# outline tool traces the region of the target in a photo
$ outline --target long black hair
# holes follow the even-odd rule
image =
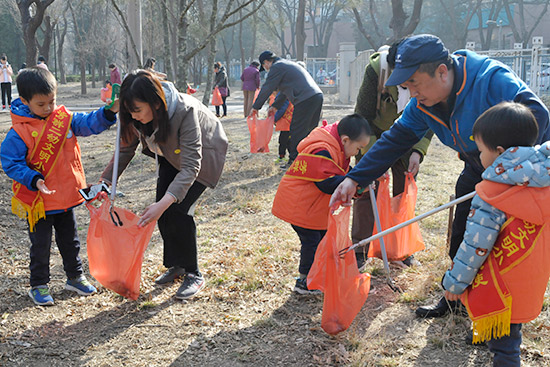
[[[152,126],[152,130],[158,128],[155,138],[155,142],[165,142],[169,133],[169,127],[168,123],[169,119],[167,105],[163,88],[159,80],[148,71],[139,69],[131,72],[126,76],[121,86],[120,93],[120,109],[119,114],[121,125],[121,130],[122,140],[127,143],[131,141],[135,135],[136,130],[141,133],[145,134],[146,125],[132,118],[131,112],[136,110],[135,101],[148,103],[153,113],[153,119],[150,123]]]

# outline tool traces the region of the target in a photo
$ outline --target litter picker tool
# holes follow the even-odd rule
[[[390,233],[394,232],[398,230],[411,224],[424,219],[438,212],[446,209],[461,203],[470,199],[474,197],[477,192],[474,191],[456,199],[413,218],[390,228],[376,234],[368,238],[362,240],[356,244],[343,249],[338,253],[342,258],[347,252],[355,249],[355,248],[363,246]]]
[[[111,193],[110,199],[111,203],[109,211],[112,220],[115,226],[123,226],[123,223],[120,219],[119,215],[114,209],[114,204],[116,196],[116,189],[118,177],[118,170],[120,150],[120,146],[121,124],[118,120],[117,125],[116,140],[113,167]],[[114,84],[113,86],[113,97],[114,95]]]

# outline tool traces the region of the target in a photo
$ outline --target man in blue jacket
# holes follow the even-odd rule
[[[260,54],[259,59],[261,66],[260,71],[266,70],[269,72],[267,78],[260,91],[252,107],[251,115],[256,114],[262,107],[273,91],[278,89],[281,92],[273,103],[269,113],[274,113],[274,110],[280,109],[287,99],[294,105],[294,110],[290,128],[289,160],[286,166],[290,166],[298,154],[297,149],[298,143],[310,133],[318,124],[322,108],[323,98],[323,93],[311,76],[305,69],[295,62],[277,57],[272,51],[265,51]]]
[[[396,67],[385,85],[400,85],[409,89],[412,98],[403,113],[390,129],[375,144],[351,171],[333,194],[330,205],[349,204],[358,186],[366,187],[374,180],[379,177],[402,155],[421,139],[430,128],[443,143],[459,153],[459,157],[464,163],[464,168],[456,183],[455,192],[457,198],[475,190],[475,185],[480,181],[483,170],[476,145],[472,137],[472,128],[477,118],[487,109],[503,101],[519,102],[529,107],[535,116],[539,127],[538,144],[550,140],[549,112],[542,102],[512,70],[502,63],[466,50],[460,50],[450,54],[439,38],[432,35],[416,35],[406,39],[398,46],[395,58]],[[449,255],[454,257],[463,238],[471,200],[458,205],[455,212]],[[440,317],[460,306],[460,301],[447,302],[443,296],[436,305],[417,308],[416,315],[423,317]]]

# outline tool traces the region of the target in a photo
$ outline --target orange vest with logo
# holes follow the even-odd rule
[[[336,128],[336,124],[328,126],[315,128],[298,146],[298,156],[281,180],[273,202],[272,213],[279,218],[296,226],[316,230],[326,230],[328,226],[328,219],[330,195],[322,192],[314,184],[335,175],[345,175],[349,168],[349,161],[346,157],[337,138],[330,133],[327,128]],[[300,178],[291,170],[299,170],[305,167],[301,162],[307,162],[307,159],[320,160],[322,165],[326,163],[329,168],[323,171],[311,172],[308,177]],[[311,155],[319,150],[327,150],[332,158],[332,160],[325,157]],[[300,160],[301,155],[305,160]]]
[[[275,129],[277,131],[289,131],[290,129],[290,125],[292,118],[294,108],[293,104],[289,102],[288,106],[285,112],[281,118],[276,122]]]
[[[511,323],[524,323],[533,320],[540,314],[543,304],[545,291],[550,277],[550,224],[543,222],[534,224],[543,226],[530,253],[525,257],[518,264],[502,274],[502,278],[512,296],[511,317]],[[476,192],[484,200],[508,214],[505,208],[498,201],[506,202],[516,208],[521,207],[524,212],[535,209],[530,205],[534,200],[550,205],[550,189],[530,188],[519,186],[512,187],[504,192],[501,189],[507,185],[487,181],[483,181],[476,186]],[[521,233],[526,231],[518,231],[507,248],[500,249],[504,256],[516,246],[521,246]],[[515,216],[519,218],[520,214]]]
[[[64,143],[58,154],[57,161],[46,178],[45,183],[48,189],[57,191],[53,194],[49,195],[40,194],[43,200],[45,211],[65,210],[75,206],[83,202],[84,200],[77,190],[86,187],[86,181],[81,159],[81,151],[76,138],[72,130],[69,130]],[[28,149],[26,160],[28,164],[32,153],[39,139],[40,134],[44,128],[45,120],[37,119],[12,114],[13,128],[24,142]],[[58,106],[55,112],[61,109],[65,110],[65,106]],[[71,114],[70,121],[72,121],[72,115],[68,110],[67,113]]]

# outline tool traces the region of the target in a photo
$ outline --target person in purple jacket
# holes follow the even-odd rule
[[[253,61],[249,66],[245,68],[241,76],[241,79],[243,83],[242,88],[244,96],[244,117],[246,118],[250,113],[254,99],[254,95],[256,90],[260,88],[260,74],[258,69],[260,65],[257,61]]]

